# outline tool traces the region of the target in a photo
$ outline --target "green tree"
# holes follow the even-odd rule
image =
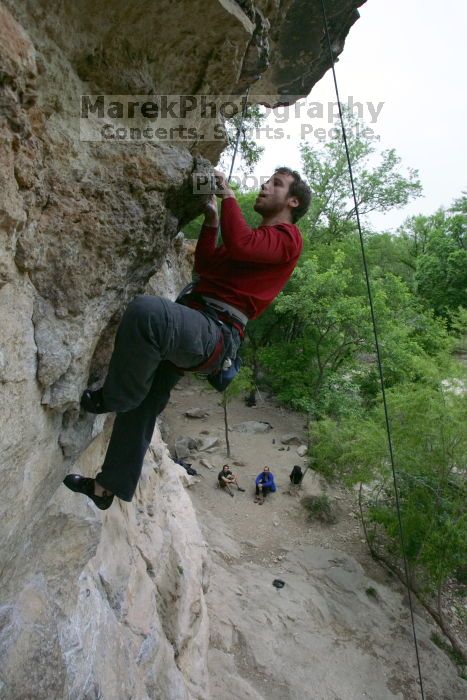
[[[362,274],[358,238],[352,234],[343,241],[307,247],[292,279],[275,303],[266,328],[269,332],[267,343],[257,354],[268,373],[269,382],[280,399],[291,404],[294,408],[310,412],[316,417],[338,410],[346,412],[353,403],[356,410],[371,402],[378,391],[378,376],[375,363],[374,338],[365,282]],[[400,277],[377,267],[373,271],[373,294],[387,387],[400,382],[419,380],[423,374],[427,360],[444,352],[451,345],[444,325],[419,303],[407,285]]]
[[[441,603],[446,580],[467,564],[467,521],[465,475],[467,444],[465,429],[467,414],[466,396],[456,390],[464,375],[457,366],[457,382],[428,382],[400,385],[388,391],[388,403],[398,485],[405,555],[409,566],[410,584],[433,613],[454,645],[461,648],[444,619]],[[400,569],[402,552],[383,413],[380,405],[362,418],[350,416],[338,421],[327,419],[313,425],[313,453],[312,466],[328,476],[343,478],[350,485],[361,483],[370,485],[364,513],[369,544],[374,554]]]
[[[382,212],[405,206],[410,199],[421,196],[422,190],[417,171],[409,168],[406,175],[401,172],[401,160],[393,149],[386,149],[376,157],[375,141],[365,136],[364,125],[349,112],[344,110],[344,117],[360,215],[364,221],[367,214],[375,211]],[[325,231],[332,237],[341,236],[354,228],[355,206],[353,202],[346,155],[342,136],[339,134],[321,147],[313,147],[306,143],[300,148],[304,172],[312,190],[313,198],[307,219],[310,232],[314,234]]]
[[[438,315],[445,318],[451,324],[453,315],[459,307],[467,308],[467,247],[465,238],[467,229],[467,196],[459,197],[448,211],[441,209],[431,216],[420,216],[409,218],[399,230],[400,236],[410,245],[415,267],[415,280],[417,293]]]
[[[259,145],[254,138],[255,130],[261,127],[264,120],[264,115],[259,105],[249,104],[247,108],[243,120],[240,113],[225,122],[225,130],[227,143],[227,147],[223,152],[220,160],[219,167],[229,173],[237,139],[239,128],[240,130],[240,137],[239,146],[237,152],[236,169],[246,173],[251,173],[254,167],[260,159],[264,151],[264,147]]]

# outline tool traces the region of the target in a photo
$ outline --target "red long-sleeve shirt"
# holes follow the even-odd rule
[[[258,317],[281,291],[290,277],[301,253],[303,244],[300,232],[297,225],[284,223],[263,226],[253,229],[248,226],[234,197],[223,199],[221,207],[221,227],[223,243],[216,248],[217,227],[202,226],[195,253],[195,272],[199,274],[200,278],[195,287],[196,292],[225,302],[235,307],[252,319]]]

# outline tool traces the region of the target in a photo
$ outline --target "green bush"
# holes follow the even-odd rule
[[[328,524],[332,524],[336,522],[336,517],[333,511],[331,503],[328,496],[323,494],[323,495],[316,496],[310,495],[301,499],[301,503],[308,512],[309,520],[318,520],[321,522]]]

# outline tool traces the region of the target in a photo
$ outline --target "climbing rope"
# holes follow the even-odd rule
[[[389,454],[392,471],[399,531],[405,574],[405,580],[408,596],[418,672],[422,700],[425,698],[422,677],[412,601],[411,592],[409,584],[408,566],[406,558],[397,479],[388,410],[386,396],[384,378],[373,300],[370,283],[370,279],[365,250],[351,162],[336,76],[335,64],[331,41],[325,4],[324,0],[321,0],[321,4],[326,36],[331,62],[334,85],[338,106],[343,138],[347,160],[359,237],[367,289],[374,336],[384,412]]]
[[[240,140],[242,132],[242,129],[246,114],[248,103],[248,98],[250,87],[248,87],[242,99],[242,111],[237,131],[236,140],[229,173],[227,180],[228,183],[230,183]],[[222,238],[221,233],[221,227],[219,222],[217,237],[217,246],[221,243]]]
[[[248,98],[250,87],[248,87],[244,96],[243,99],[242,111],[240,121],[237,132],[236,141],[230,169],[227,181],[230,182],[233,170],[238,148],[242,131],[243,124],[246,114],[248,103]]]

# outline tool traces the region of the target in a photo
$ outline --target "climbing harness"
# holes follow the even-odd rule
[[[241,361],[237,354],[237,345],[243,340],[248,319],[241,311],[226,303],[202,295],[193,291],[195,283],[191,282],[182,290],[175,302],[197,310],[213,320],[219,327],[220,331],[218,340],[212,353],[204,362],[197,366],[190,368],[175,368],[181,372],[196,372],[206,375],[207,380],[216,390],[223,392],[235,377],[240,369]],[[233,336],[236,331],[239,340],[236,341]]]
[[[392,471],[399,531],[405,574],[405,581],[408,597],[418,673],[422,700],[425,699],[414,616],[409,580],[407,559],[405,553],[405,547],[400,508],[399,493],[395,464],[388,410],[386,398],[383,369],[377,329],[376,318],[371,290],[369,272],[366,257],[363,235],[361,225],[351,162],[336,76],[335,64],[330,35],[326,10],[324,0],[321,0],[321,4],[326,37],[330,56],[334,84],[348,167],[361,250],[370,309],[373,329],[384,413],[390,460]]]

